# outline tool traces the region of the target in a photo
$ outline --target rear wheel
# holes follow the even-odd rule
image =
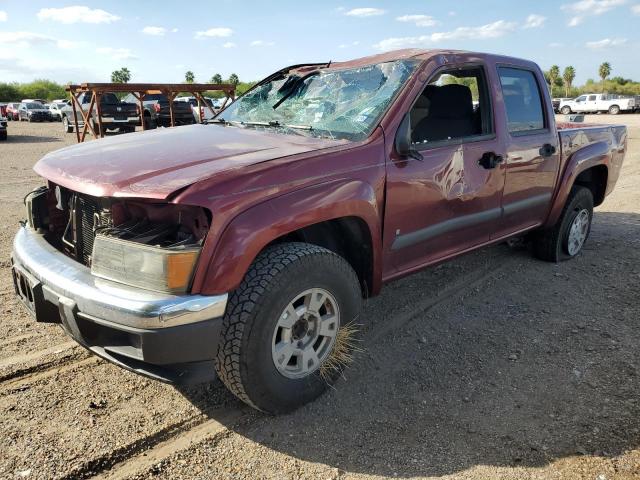
[[[6,141],[8,137],[7,132],[6,130],[0,132],[0,141]]]
[[[589,235],[593,213],[593,194],[588,188],[580,186],[573,186],[564,208],[556,224],[552,227],[535,233],[533,246],[535,255],[542,260],[557,262],[575,257],[582,249]]]
[[[620,107],[617,105],[611,105],[608,110],[608,113],[614,115],[616,115],[620,113]]]
[[[348,262],[331,251],[315,245],[300,243],[285,243],[270,247],[258,256],[240,286],[230,297],[223,325],[216,361],[216,367],[219,377],[236,396],[254,408],[274,414],[287,412],[315,399],[337,378],[350,358],[355,333],[353,323],[359,316],[362,302],[358,279]]]
[[[571,108],[568,106],[564,106],[560,111],[562,114],[567,115],[572,113]]]

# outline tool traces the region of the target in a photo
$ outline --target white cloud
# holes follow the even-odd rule
[[[417,26],[422,27],[431,27],[436,25],[439,23],[431,16],[419,14],[414,14],[412,15],[404,15],[396,18],[397,21],[402,22],[408,22],[413,23]]]
[[[337,47],[342,49],[347,48],[353,46],[358,46],[360,43],[360,41],[354,41],[354,42],[346,44],[341,44]]]
[[[536,14],[530,14],[527,18],[523,26],[523,28],[528,29],[535,28],[539,28],[543,26],[546,20],[546,17]]]
[[[233,42],[227,42],[223,44],[223,48],[235,48],[237,45]]]
[[[636,4],[638,5],[633,5],[631,8],[632,13],[634,13],[636,15],[640,15],[640,4]]]
[[[66,49],[64,50],[72,49],[76,48],[79,44],[79,42],[72,41],[68,40],[64,40],[60,39],[62,40],[57,40],[56,45],[61,49]]]
[[[24,47],[36,45],[54,44],[58,41],[53,37],[37,33],[24,31],[18,31],[16,32],[0,32],[0,44],[13,44]]]
[[[255,40],[250,43],[250,46],[256,47],[271,46],[275,45],[275,42],[271,41]]]
[[[606,38],[598,41],[591,41],[586,43],[587,48],[594,50],[601,50],[609,48],[621,46],[627,43],[627,40],[623,38],[616,38],[612,39],[610,38]]]
[[[49,20],[65,24],[84,23],[94,24],[107,23],[111,23],[120,19],[120,17],[100,9],[91,9],[86,6],[70,6],[61,8],[45,8],[40,10],[37,15],[38,19],[43,20]]]
[[[178,32],[178,28],[172,28],[171,31],[172,33],[176,33]]]
[[[377,8],[366,7],[364,8],[356,8],[345,12],[344,14],[348,16],[359,17],[363,18],[366,17],[379,16],[385,14],[386,12],[385,10]]]
[[[133,54],[128,48],[118,48],[106,47],[102,47],[95,50],[99,53],[110,57],[115,60],[136,60],[138,57]]]
[[[579,25],[584,21],[585,17],[592,16],[599,16],[617,7],[627,3],[627,0],[580,0],[573,3],[562,5],[561,9],[569,14],[573,15],[568,22],[568,26],[573,27]]]
[[[410,37],[398,37],[385,39],[374,45],[374,48],[381,50],[391,50],[409,47],[419,47],[443,41],[456,40],[476,40],[494,38],[498,38],[515,30],[518,23],[500,20],[492,23],[477,27],[460,27],[454,30],[446,32],[436,32],[429,35],[425,35]]]
[[[8,18],[7,12],[0,10],[0,22],[6,22]]]
[[[142,33],[153,36],[164,36],[167,32],[166,28],[162,27],[154,26],[147,26],[142,29]]]
[[[204,31],[197,31],[195,35],[196,38],[208,38],[215,37],[219,38],[232,36],[233,32],[232,28],[222,27],[215,27]]]
[[[559,48],[564,47],[564,44],[559,42],[552,42],[548,44],[548,47],[553,48]]]

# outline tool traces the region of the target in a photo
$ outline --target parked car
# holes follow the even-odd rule
[[[52,120],[61,121],[63,115],[63,111],[67,106],[68,108],[68,104],[64,103],[57,102],[53,102],[49,105],[49,109],[52,119]]]
[[[18,110],[19,116],[19,120],[22,121],[34,122],[49,121],[51,120],[51,116],[49,110],[45,108],[44,104],[37,102],[29,102],[25,103],[21,103]]]
[[[68,99],[56,99],[51,102],[51,103],[56,104],[62,104],[71,105],[71,101]]]
[[[225,109],[214,122],[111,138],[50,152],[33,168],[47,183],[26,197],[28,223],[15,236],[11,263],[17,294],[38,321],[60,323],[66,333],[97,355],[132,371],[174,383],[219,377],[231,391],[250,406],[272,413],[287,412],[318,397],[344,370],[335,347],[348,351],[354,323],[364,323],[361,298],[379,294],[383,284],[469,251],[526,234],[537,257],[554,263],[578,256],[589,235],[594,206],[600,205],[617,183],[627,146],[627,130],[621,125],[573,126],[556,122],[542,70],[530,61],[481,53],[429,50],[402,50],[344,62],[292,66],[267,77]],[[531,285],[521,285],[524,296]]]
[[[187,97],[180,97],[175,100],[182,103],[188,103],[190,106],[192,115],[196,123],[198,123],[204,120],[210,120],[215,117],[220,110],[221,104],[218,99],[205,98],[205,103],[201,102],[200,108],[198,111],[198,100],[194,97],[191,96]]]
[[[552,101],[553,108],[555,113],[560,113],[560,103],[572,100],[572,98],[553,98]]]
[[[137,106],[131,103],[121,102],[115,94],[111,93],[106,93],[101,96],[100,106],[102,127],[104,131],[116,129],[123,133],[134,132],[136,125],[140,125],[140,117]],[[73,133],[74,125],[73,107],[68,105],[62,108],[61,113],[64,132]],[[80,93],[79,100],[83,111],[87,112],[91,102],[92,93]],[[91,123],[90,127],[99,135],[97,110],[94,105],[91,116]],[[84,121],[81,113],[77,110],[76,114],[78,123],[78,127],[81,131],[84,125]]]
[[[6,107],[7,120],[11,121],[18,121],[19,119],[19,109],[20,103],[8,103]]]
[[[8,131],[7,119],[1,111],[0,114],[0,141],[6,141],[8,137],[8,136],[7,129]]]
[[[47,104],[47,101],[43,99],[24,99],[20,102],[23,103],[39,103],[43,105]]]
[[[636,106],[634,98],[612,98],[605,94],[584,94],[572,100],[568,100],[561,102],[560,109],[561,113],[566,115],[572,113],[593,113],[606,112],[610,114],[618,114],[622,112],[633,112]]]
[[[167,96],[161,93],[146,94],[143,101],[145,128],[155,128],[158,126],[167,127],[171,126],[171,121],[169,103]],[[191,109],[186,107],[182,102],[173,101],[173,106],[175,125],[189,125],[194,123],[191,113]],[[138,105],[139,102],[133,94],[128,94],[123,101]]]

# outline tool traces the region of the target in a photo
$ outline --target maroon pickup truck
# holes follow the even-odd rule
[[[274,413],[288,411],[317,397],[339,376],[355,325],[367,321],[360,317],[362,299],[380,293],[382,284],[468,251],[527,233],[536,256],[555,263],[578,255],[589,234],[593,209],[614,189],[628,142],[625,126],[556,124],[542,71],[534,63],[514,58],[458,51],[403,50],[345,62],[291,66],[268,76],[207,124],[142,132],[75,145],[47,154],[34,168],[47,184],[26,196],[27,219],[15,237],[11,263],[17,293],[39,321],[60,323],[69,335],[100,357],[133,371],[167,382],[205,381],[217,374],[234,394],[255,408]]]

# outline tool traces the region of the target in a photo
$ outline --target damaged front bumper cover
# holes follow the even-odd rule
[[[12,256],[12,272],[16,293],[39,322],[62,323],[64,330],[80,344],[99,356],[130,370],[163,381],[175,383],[191,383],[208,380],[215,377],[213,364],[227,301],[227,294],[211,296],[195,295],[170,295],[137,288],[94,277],[88,268],[61,253],[48,243],[44,236],[25,225],[18,232],[14,240]]]

